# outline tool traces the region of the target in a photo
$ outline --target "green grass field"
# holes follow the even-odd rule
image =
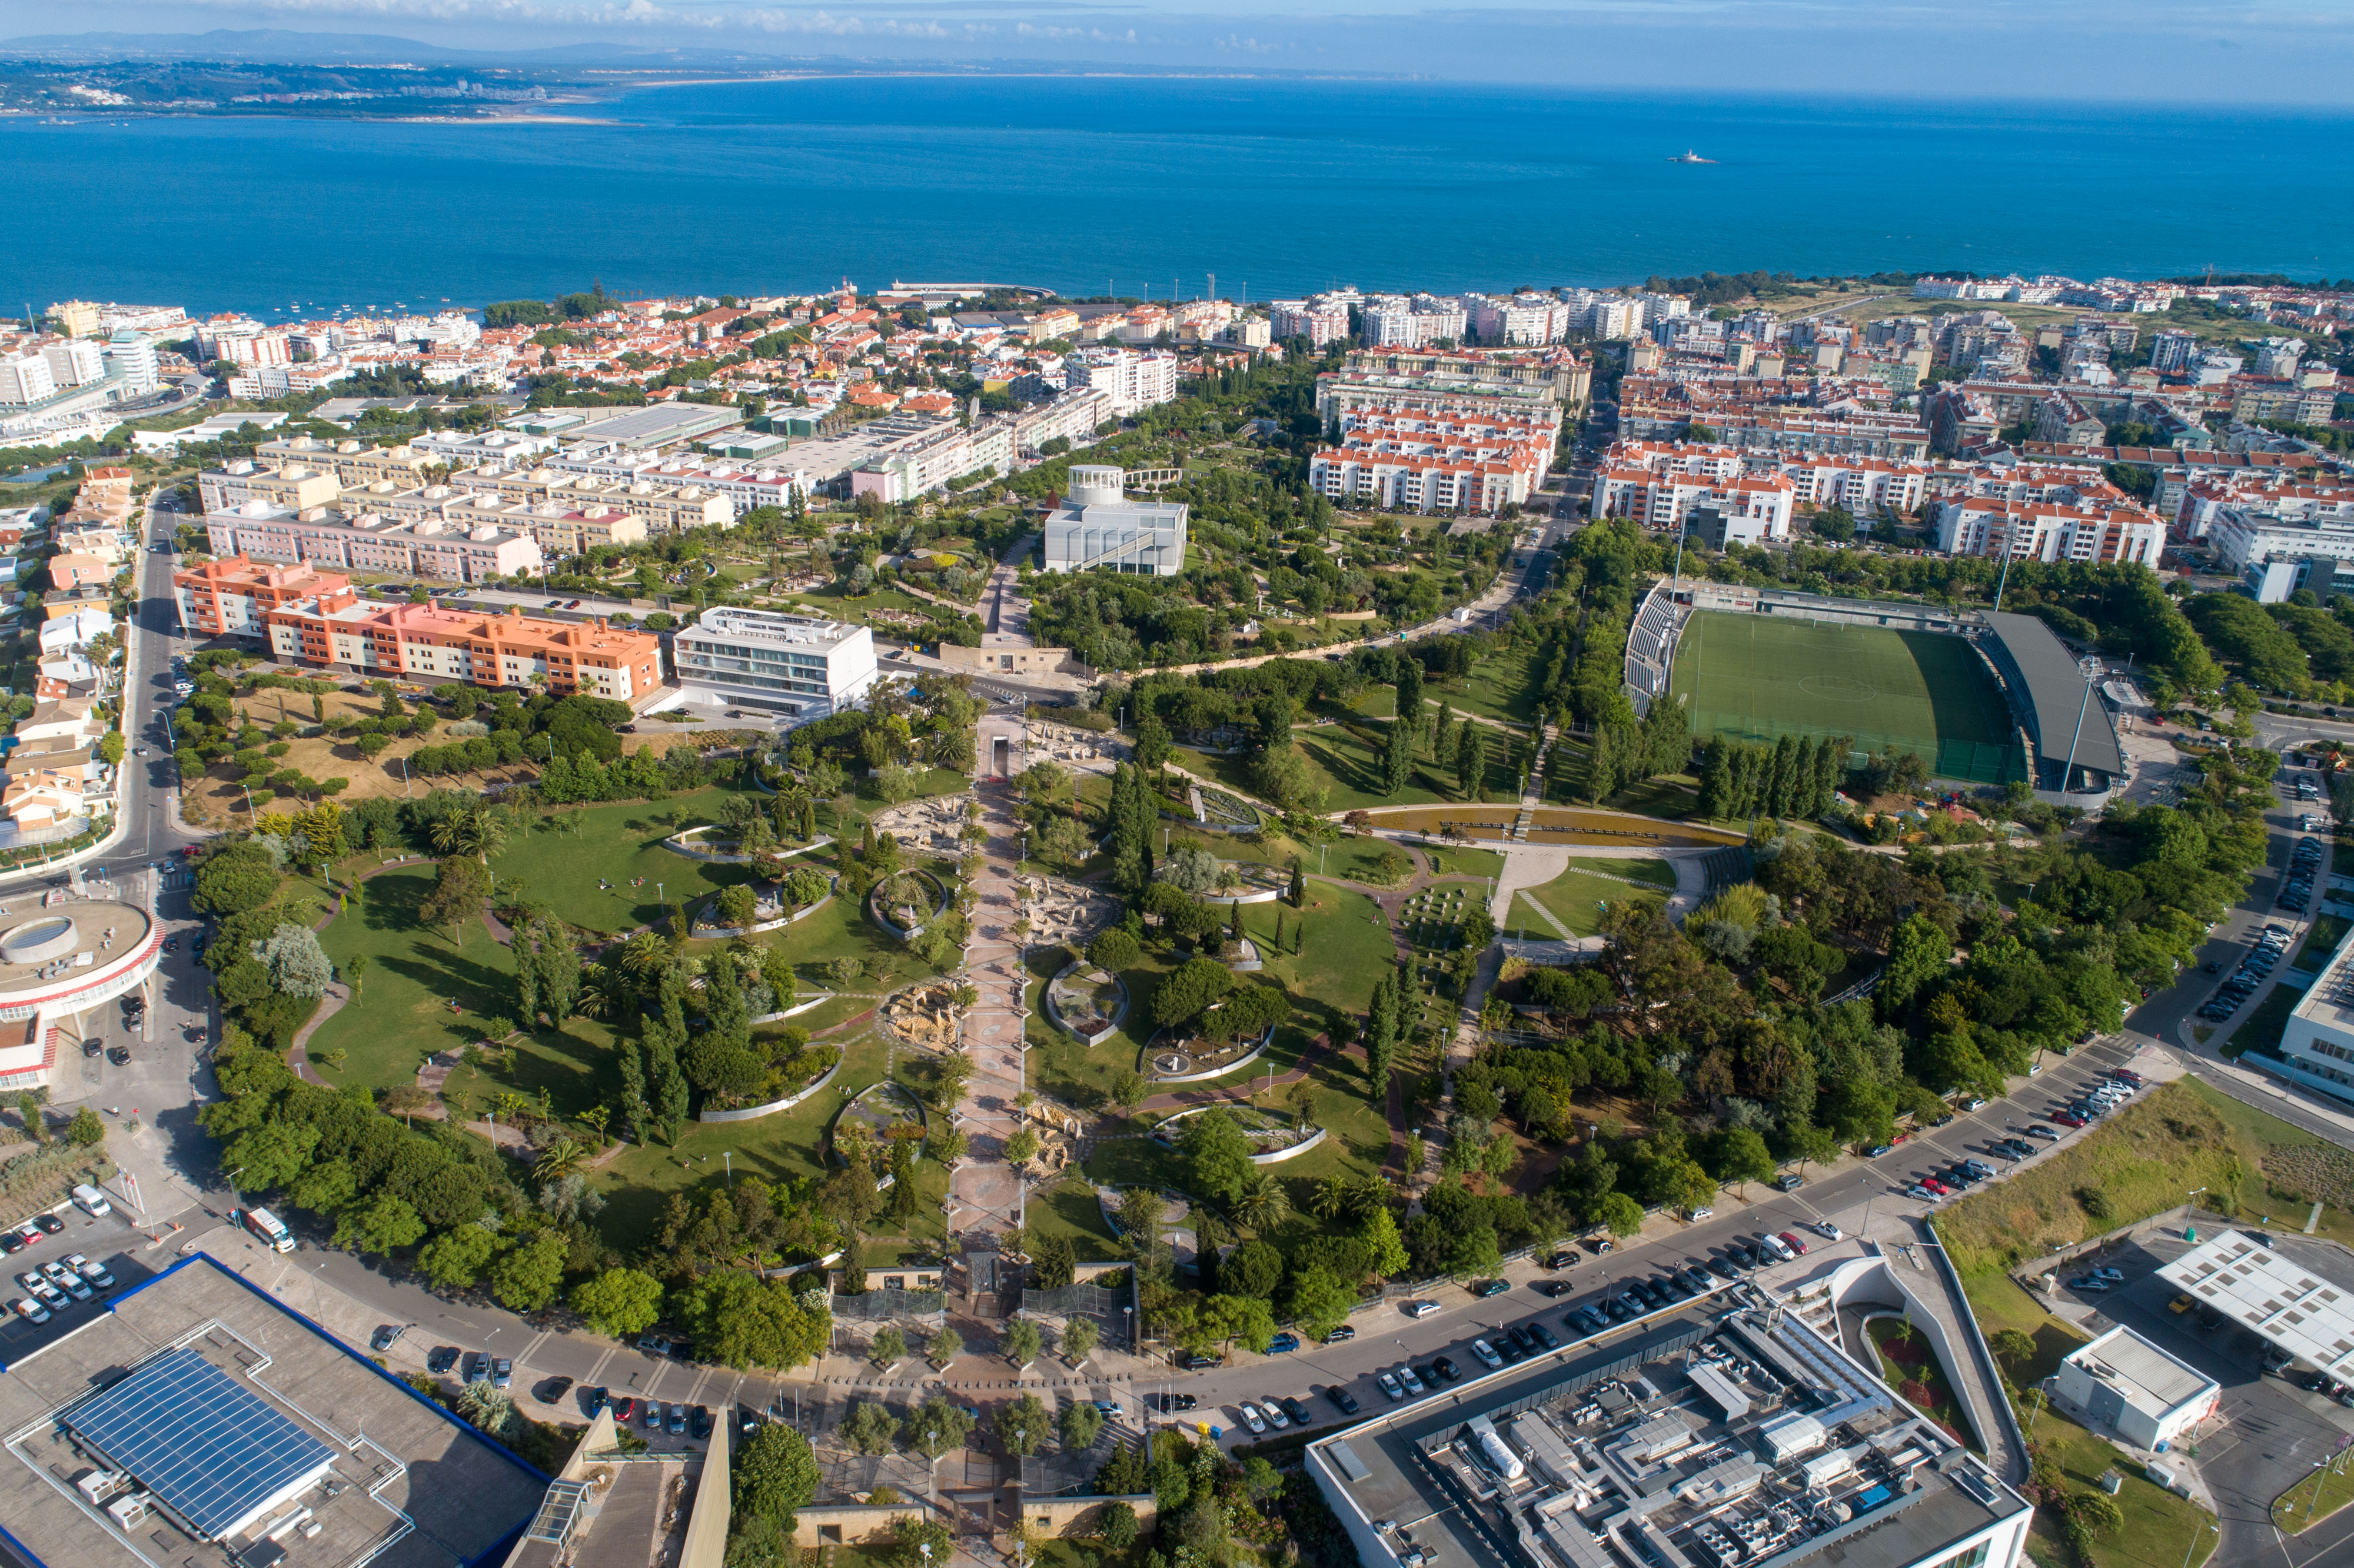
[[[1750,614],[1701,612],[1682,636],[1671,689],[1687,701],[1695,734],[1769,742],[1782,736],[1849,736],[1859,751],[1890,746],[1919,755],[1936,775],[1998,783],[2020,775],[2022,766],[2002,692],[1974,651],[1960,637],[1809,622]]]

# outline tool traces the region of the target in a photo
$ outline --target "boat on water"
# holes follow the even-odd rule
[[[1694,151],[1688,149],[1684,154],[1672,157],[1669,161],[1680,164],[1714,164],[1718,160],[1702,157]]]

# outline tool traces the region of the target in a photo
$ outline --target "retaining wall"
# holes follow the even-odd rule
[[[715,1123],[737,1122],[756,1119],[791,1108],[825,1088],[840,1072],[842,1064],[839,1060],[826,1073],[803,1089],[782,1099],[758,1106],[722,1110],[705,1109],[698,1113],[697,1121]]]
[[[1122,1002],[1118,1014],[1100,1030],[1091,1033],[1081,1030],[1064,1018],[1054,1001],[1054,986],[1083,965],[1084,959],[1068,964],[1050,980],[1044,993],[1048,1013],[1057,1026],[1089,1047],[1100,1044],[1117,1032],[1124,1021],[1129,1004],[1125,981],[1114,976],[1115,982],[1120,986]]]

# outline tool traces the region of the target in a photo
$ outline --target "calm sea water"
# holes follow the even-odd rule
[[[1267,298],[1331,285],[1442,288],[1636,281],[1650,274],[1763,267],[1807,273],[1931,268],[2159,275],[2218,269],[2354,276],[2354,117],[2030,106],[1609,98],[1531,90],[1375,84],[908,78],[705,86],[635,91],[605,109],[613,124],[477,126],[193,119],[59,127],[0,121],[0,157],[22,176],[0,249],[0,309],[71,296],[183,302],[193,310],[461,303],[584,287],[592,275],[615,292],[801,290],[839,280],[1011,281],[1158,296],[1218,291]],[[1670,164],[1689,147],[1714,164]]]

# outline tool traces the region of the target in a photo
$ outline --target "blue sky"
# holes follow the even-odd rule
[[[1317,5],[1290,0],[119,0],[102,6],[43,0],[0,0],[0,37],[95,31],[176,34],[256,28],[390,36],[466,48],[519,49],[588,42],[839,57],[917,67],[955,62],[1043,61],[1066,65],[1403,74],[1460,81],[1495,80],[1617,90],[1664,88],[1867,96],[2346,106],[2354,102],[2354,0],[2145,0],[2128,9],[2063,7],[2010,0],[1927,5],[1916,0],[1550,0],[1526,6],[1445,7],[1398,0]]]

